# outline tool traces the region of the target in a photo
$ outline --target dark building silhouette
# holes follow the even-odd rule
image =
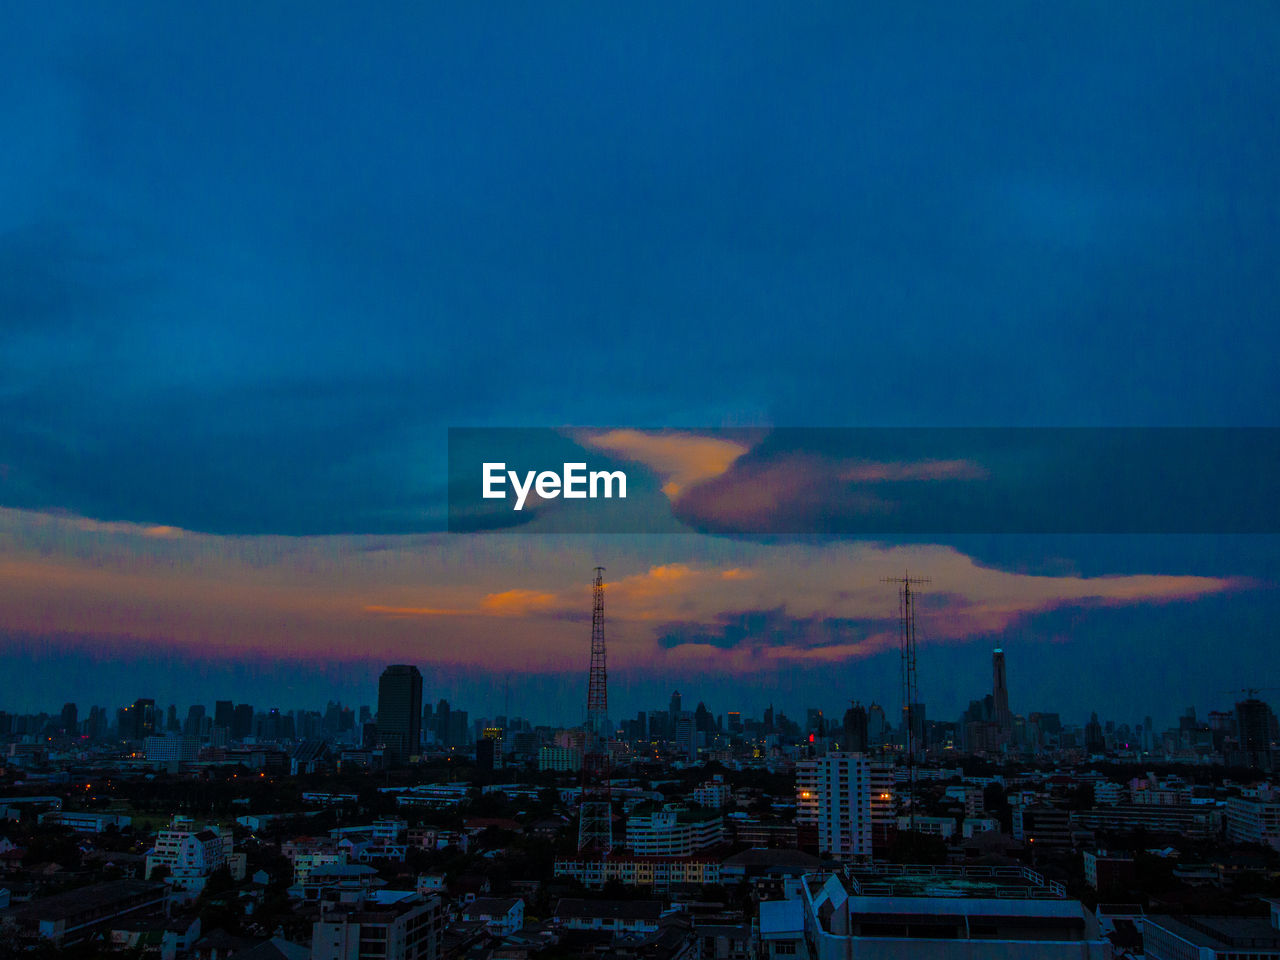
[[[1105,752],[1105,740],[1102,727],[1095,711],[1085,727],[1085,750],[1091,754],[1100,754]]]
[[[234,705],[232,701],[228,700],[220,700],[215,702],[214,725],[223,729],[225,729],[229,736],[234,725]]]
[[[68,702],[62,708],[60,716],[60,726],[63,733],[68,736],[76,736],[78,732],[78,709],[76,704]]]
[[[1009,705],[1005,660],[1002,648],[996,648],[993,652],[993,692],[994,720],[1001,732],[1006,733],[1012,729],[1012,720]]]
[[[235,705],[234,720],[231,733],[233,739],[242,740],[252,735],[254,726],[254,706],[244,703]]]
[[[1272,745],[1276,738],[1277,719],[1268,704],[1254,697],[1235,704],[1234,716],[1235,736],[1240,754],[1239,761],[1242,765],[1258,769],[1270,770],[1272,766]]]
[[[202,735],[206,711],[204,705],[190,705],[183,727],[183,734],[188,737],[198,737]]]
[[[120,735],[127,739],[142,739],[155,734],[156,728],[155,701],[149,698],[140,698],[131,705],[122,709],[119,715]]]
[[[402,761],[419,752],[421,728],[423,678],[418,669],[410,665],[392,665],[385,669],[379,680],[377,716],[377,729],[379,741],[392,759]]]
[[[842,750],[856,752],[866,752],[868,748],[868,715],[866,710],[859,702],[854,701],[843,717],[843,739],[840,745]]]

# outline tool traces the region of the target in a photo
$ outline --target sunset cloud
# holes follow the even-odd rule
[[[644,431],[629,429],[617,429],[599,433],[584,433],[579,439],[584,445],[606,451],[620,458],[641,463],[655,472],[663,480],[662,491],[669,499],[675,500],[691,487],[724,474],[750,447],[745,443],[730,439],[675,431]]]
[[[83,523],[77,519],[0,509],[0,539],[7,545],[0,567],[0,602],[12,633],[134,637],[217,658],[280,653],[327,662],[380,658],[487,669],[550,672],[581,667],[590,628],[590,571],[607,552],[606,603],[612,662],[641,672],[677,662],[724,674],[758,674],[782,663],[829,664],[876,657],[896,644],[896,594],[881,578],[908,569],[931,577],[917,607],[921,645],[959,643],[998,633],[1041,613],[1066,609],[1087,610],[1191,601],[1253,585],[1226,577],[1153,574],[1104,576],[1032,575],[985,566],[952,547],[934,544],[890,545],[858,541],[791,543],[784,547],[686,537],[614,542],[608,550],[579,538],[417,536],[413,537],[253,538],[199,535],[157,540],[144,527],[112,531],[110,541],[82,550]],[[655,551],[665,555],[662,563],[645,560]]]

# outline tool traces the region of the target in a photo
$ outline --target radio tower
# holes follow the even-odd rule
[[[884,578],[883,582],[899,584],[899,603],[901,674],[903,693],[903,720],[905,727],[904,743],[908,773],[908,781],[911,800],[910,817],[911,830],[915,831],[916,765],[917,754],[920,749],[923,730],[919,730],[916,709],[919,704],[918,681],[916,667],[915,597],[911,587],[931,582],[926,578],[914,578],[904,571],[904,576]]]
[[[584,742],[583,769],[578,848],[603,855],[612,850],[612,821],[609,782],[606,649],[604,636],[603,567],[597,566],[593,583],[593,607],[590,666],[587,705],[587,718]]]

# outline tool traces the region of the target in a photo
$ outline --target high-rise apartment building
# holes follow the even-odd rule
[[[834,752],[820,758],[798,761],[796,826],[817,822],[818,852],[843,860],[868,859],[872,853],[872,800],[873,786],[872,763],[863,753]]]
[[[419,752],[422,708],[422,675],[416,667],[409,665],[391,665],[384,670],[379,681],[377,724],[378,740],[393,759],[402,761]]]

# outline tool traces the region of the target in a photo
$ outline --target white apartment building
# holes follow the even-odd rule
[[[818,823],[820,781],[820,759],[802,759],[797,761],[795,770],[796,782],[796,804],[795,823],[799,826],[814,826]]]
[[[691,799],[700,806],[711,809],[722,809],[728,805],[732,796],[730,788],[721,775],[717,775],[713,779],[703,783],[692,791]]]
[[[1268,789],[1248,791],[1254,795],[1228,798],[1226,813],[1226,832],[1228,840],[1237,843],[1249,843],[1264,844],[1280,851],[1280,796]]]
[[[797,782],[797,825],[817,823],[819,852],[847,860],[871,857],[872,851],[872,789],[885,796],[879,804],[892,803],[892,790],[884,782],[883,773],[879,772],[873,789],[873,764],[864,754],[834,751],[821,758],[798,761],[796,770]]]
[[[189,818],[175,817],[169,828],[158,832],[156,843],[146,856],[146,876],[149,880],[160,866],[168,869],[167,883],[174,889],[184,891],[193,896],[198,895],[203,889],[211,873],[227,864],[232,851],[231,836],[222,837],[217,827],[205,827],[197,830]]]
[[[725,842],[725,830],[723,817],[717,814],[668,809],[641,815],[631,815],[626,822],[626,845],[637,857],[685,857]]]
[[[939,816],[916,816],[914,820],[914,829],[919,833],[938,837],[944,840],[950,840],[956,834],[956,822],[953,817]],[[913,828],[912,818],[908,815],[898,817],[898,828],[905,831]]]
[[[571,772],[581,769],[582,759],[582,752],[575,748],[562,746],[542,746],[538,753],[538,771]]]

